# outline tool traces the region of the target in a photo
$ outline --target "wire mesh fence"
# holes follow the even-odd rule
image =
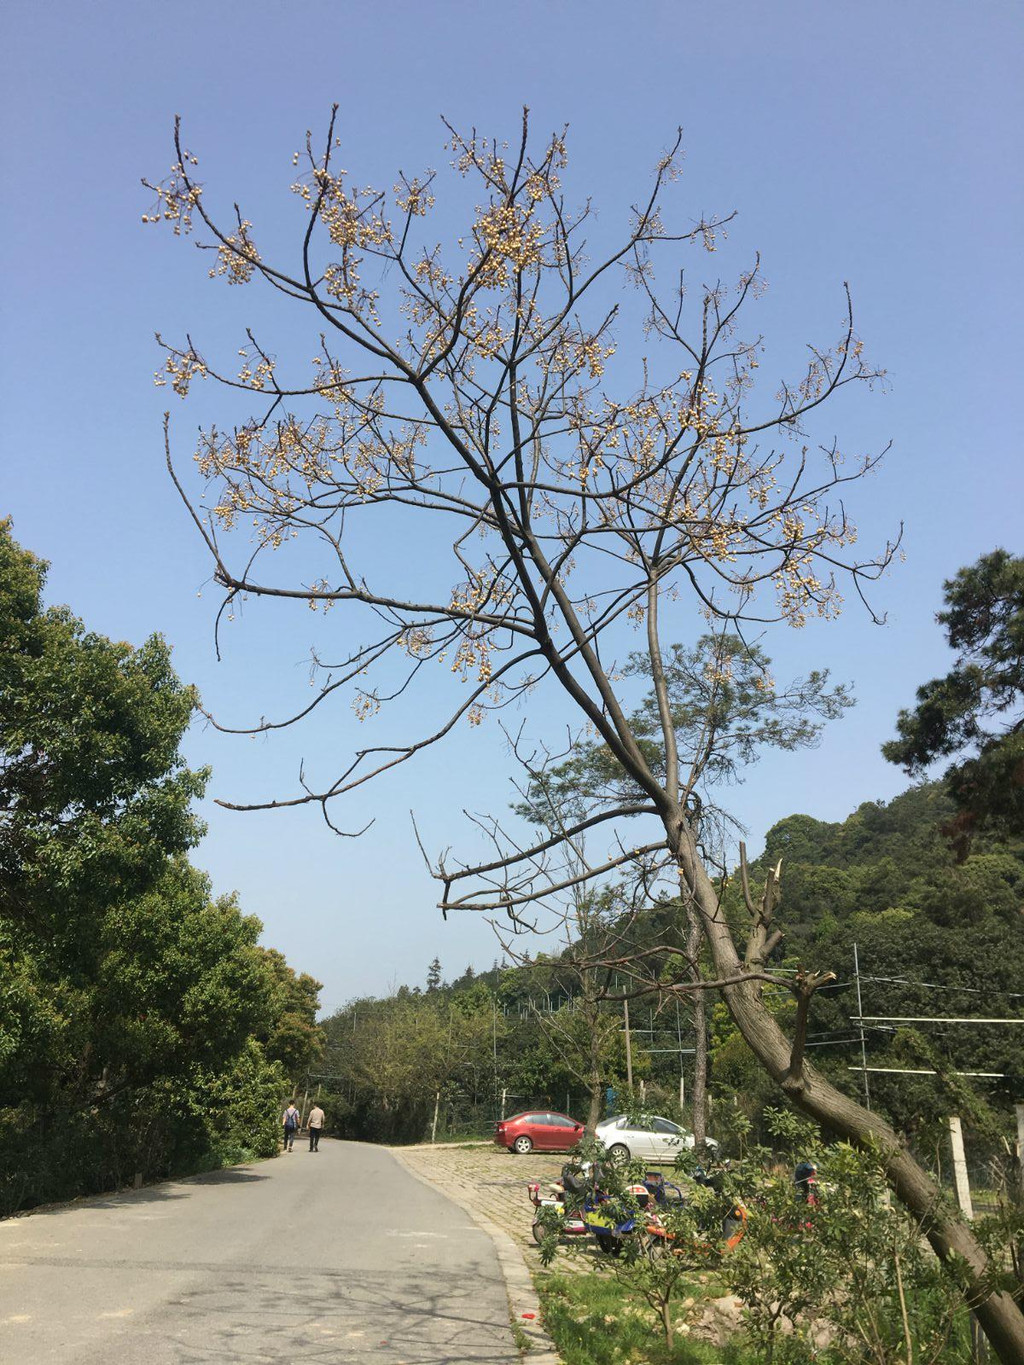
[[[589,1095],[584,1092],[565,1091],[557,1094],[546,1092],[514,1092],[504,1089],[483,1101],[474,1101],[469,1097],[457,1095],[439,1099],[436,1128],[432,1127],[431,1135],[434,1141],[451,1141],[492,1138],[496,1122],[523,1112],[557,1112],[585,1122],[590,1102]]]

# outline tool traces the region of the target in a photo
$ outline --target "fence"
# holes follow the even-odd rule
[[[1018,1134],[1016,1146],[1006,1141],[984,1138],[969,1130],[965,1132],[959,1116],[949,1118],[949,1141],[936,1153],[935,1172],[944,1188],[955,1195],[958,1205],[967,1218],[997,1214],[1010,1202],[1019,1202],[1024,1196],[1024,1103],[1016,1106]]]
[[[560,1112],[582,1120],[586,1118],[590,1100],[586,1093],[568,1091],[557,1094],[535,1092],[518,1094],[504,1089],[493,1099],[473,1102],[467,1095],[438,1096],[436,1122],[432,1127],[435,1142],[474,1138],[489,1139],[493,1135],[495,1123],[501,1118],[532,1110]]]

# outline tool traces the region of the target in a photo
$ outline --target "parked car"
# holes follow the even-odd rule
[[[598,1124],[594,1135],[604,1144],[610,1158],[617,1160],[628,1160],[632,1159],[671,1163],[682,1149],[694,1147],[694,1136],[679,1125],[663,1117],[646,1115],[632,1119],[624,1115],[617,1115]],[[705,1142],[712,1153],[720,1146],[714,1138],[708,1137]]]
[[[540,1151],[567,1151],[574,1147],[584,1135],[585,1125],[561,1113],[537,1110],[522,1113],[495,1123],[494,1141],[498,1145],[520,1154],[526,1154],[535,1148]]]

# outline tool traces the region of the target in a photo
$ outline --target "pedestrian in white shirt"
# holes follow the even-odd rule
[[[318,1145],[325,1119],[325,1114],[319,1104],[315,1104],[308,1117],[309,1147],[310,1152],[318,1152]]]

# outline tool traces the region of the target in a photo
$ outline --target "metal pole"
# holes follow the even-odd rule
[[[632,1098],[633,1082],[631,1048],[628,1000],[624,1000],[624,1019],[627,1077],[627,1088]]]
[[[681,1030],[679,1008],[679,1001],[677,996],[675,1002],[676,1019],[677,1029],[677,1042],[679,1050],[680,1077],[679,1080],[679,1104],[681,1116],[683,1112],[685,1101],[685,1088],[683,1054],[681,1043]]]
[[[492,996],[492,1038],[493,1060],[493,1084],[495,1094],[497,1090],[498,1072],[498,1061],[496,1029],[497,1019],[497,1005],[496,996]]]
[[[870,1110],[871,1106],[866,1053],[865,1036],[862,1015],[862,1006],[859,967],[858,946],[855,941],[853,945],[854,967],[858,1016],[860,1020],[859,1029],[860,1045],[862,1057],[862,1074],[866,1108]]]

